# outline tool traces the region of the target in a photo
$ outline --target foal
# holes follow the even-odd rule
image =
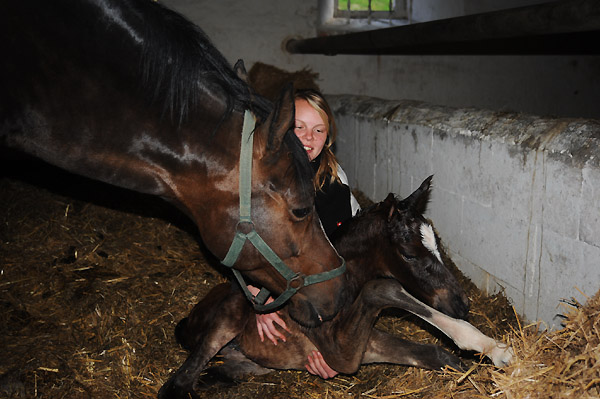
[[[319,350],[330,367],[339,372],[348,374],[356,372],[361,364],[381,362],[416,366],[431,369],[439,369],[445,366],[460,368],[460,359],[439,347],[410,342],[373,328],[381,309],[392,307],[402,308],[411,312],[435,326],[452,339],[461,349],[474,350],[488,356],[496,366],[508,365],[512,356],[512,350],[482,333],[463,319],[468,313],[467,298],[457,281],[442,262],[433,228],[423,216],[429,197],[431,176],[407,199],[400,201],[391,194],[382,202],[364,211],[341,227],[333,239],[334,246],[346,260],[345,287],[348,301],[335,318],[314,328],[305,328],[292,321],[284,306],[279,313],[290,329],[286,342],[280,342],[276,352],[271,345],[261,342],[256,328],[250,306],[234,283],[224,283],[214,288],[176,328],[176,335],[180,344],[193,351],[200,343],[226,332],[215,325],[239,329],[235,340],[221,351],[225,360],[219,371],[236,379],[245,374],[261,374],[274,369],[303,369],[308,355],[314,350]],[[195,372],[199,374],[206,365],[199,365]],[[413,297],[415,295],[433,308]]]

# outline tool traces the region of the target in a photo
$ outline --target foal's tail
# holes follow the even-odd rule
[[[176,325],[175,330],[175,336],[178,343],[181,347],[189,351],[193,348],[189,340],[189,338],[187,333],[188,317],[185,317]]]

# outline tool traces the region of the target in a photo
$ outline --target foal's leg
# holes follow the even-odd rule
[[[508,365],[512,361],[513,351],[508,346],[485,335],[466,321],[452,318],[424,304],[405,291],[401,284],[394,280],[374,280],[368,283],[368,288],[372,293],[369,299],[373,304],[379,303],[388,307],[398,307],[407,310],[433,325],[453,340],[458,347],[462,349],[476,351],[489,357],[496,366],[500,367]]]
[[[347,374],[355,373],[363,362],[363,357],[368,345],[371,334],[374,329],[374,325],[381,310],[389,306],[386,302],[380,299],[371,291],[377,287],[370,287],[371,281],[363,287],[358,296],[351,305],[344,307],[332,321],[324,323],[320,326],[306,330],[305,334],[321,353],[329,366],[337,372]]]
[[[158,395],[159,399],[181,399],[198,398],[194,391],[199,375],[209,362],[222,348],[242,331],[249,318],[253,313],[249,310],[246,298],[229,284],[221,284],[213,289],[200,303],[195,306],[190,315],[182,333],[185,340],[184,344],[191,348],[191,352],[185,362],[169,379],[160,390]]]
[[[383,287],[387,287],[392,294],[395,289],[403,287],[396,280],[386,279],[368,282],[363,288],[357,298],[350,306],[346,307],[330,322],[325,323],[319,327],[307,330],[306,335],[316,346],[329,366],[340,373],[351,374],[357,371],[361,364],[374,363],[388,363],[409,365],[432,369],[440,369],[447,365],[460,370],[460,360],[455,356],[437,346],[416,344],[382,332],[373,327],[381,310],[390,307],[405,307],[399,305],[397,300],[381,292]]]
[[[397,280],[390,279],[378,279],[367,282],[352,305],[345,309],[332,321],[306,331],[306,335],[316,346],[329,366],[339,372],[349,374],[356,372],[366,358],[370,362],[387,362],[403,364],[416,364],[428,368],[436,368],[446,365],[459,368],[459,360],[452,355],[429,347],[434,352],[433,357],[424,355],[423,349],[413,345],[407,345],[400,341],[395,341],[399,346],[396,353],[390,348],[388,360],[383,360],[383,355],[385,342],[373,327],[379,312],[385,308],[394,307],[408,310],[438,328],[453,340],[459,348],[481,352],[488,356],[496,366],[503,366],[509,363],[512,357],[512,350],[488,337],[464,320],[454,319],[422,303],[408,293]]]
[[[362,364],[377,363],[389,363],[406,365],[434,370],[439,370],[446,366],[449,366],[457,370],[461,370],[462,366],[459,358],[448,352],[439,346],[435,345],[417,343],[405,340],[374,328],[371,333],[366,350],[364,354]]]
[[[219,352],[219,353],[222,364],[214,366],[215,372],[232,380],[237,380],[249,376],[263,375],[274,371],[273,369],[267,368],[260,365],[248,358],[237,348],[232,345],[228,345]]]

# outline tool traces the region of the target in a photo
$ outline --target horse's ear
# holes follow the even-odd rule
[[[242,59],[239,59],[235,64],[233,69],[238,77],[246,83],[248,83],[248,76],[244,63]]]
[[[267,151],[273,153],[278,151],[281,146],[285,134],[293,125],[295,117],[295,111],[293,86],[290,82],[283,90],[280,94],[279,98],[276,103],[274,109],[267,119],[266,124],[268,128]]]
[[[431,181],[434,175],[432,175],[425,179],[422,183],[419,188],[412,193],[409,197],[402,201],[408,209],[412,210],[422,215],[425,211],[430,198],[430,191]]]

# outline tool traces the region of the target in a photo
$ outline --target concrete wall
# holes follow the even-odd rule
[[[600,122],[580,119],[551,119],[522,114],[442,107],[407,101],[389,101],[357,96],[329,96],[340,131],[336,151],[352,185],[376,201],[382,200],[390,191],[406,197],[430,174],[434,174],[433,197],[427,212],[456,265],[481,288],[493,293],[502,286],[518,312],[530,320],[543,320],[552,328],[561,322],[553,316],[560,312],[559,299],[573,297],[585,302],[578,289],[591,297],[600,287]]]
[[[203,28],[231,63],[240,58],[244,59],[248,70],[257,60],[291,71],[307,67],[320,74],[319,84],[325,93],[365,95],[392,100],[409,99],[456,107],[477,107],[497,110],[525,112],[541,115],[600,118],[600,57],[596,56],[356,56],[290,55],[281,46],[290,37],[312,38],[317,35],[319,15],[319,0],[300,1],[294,0],[279,0],[275,1],[253,0],[238,1],[234,0],[205,1],[191,0],[159,0],[164,4],[179,11]],[[422,0],[412,2],[415,21],[462,15],[509,6],[524,5],[539,2],[534,0]]]

